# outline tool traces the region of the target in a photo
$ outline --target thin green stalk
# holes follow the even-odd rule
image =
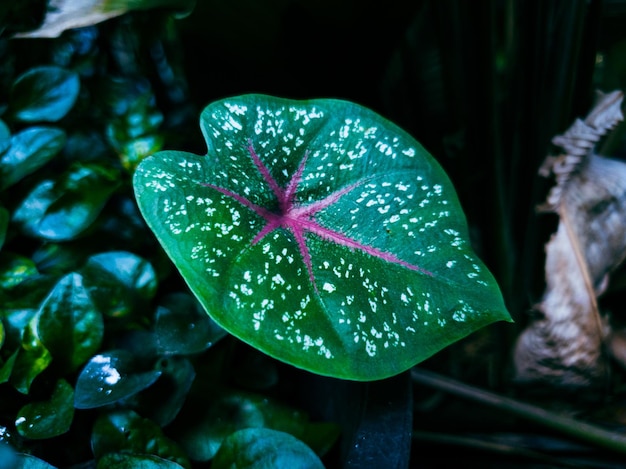
[[[626,453],[626,435],[608,431],[596,426],[554,413],[539,407],[486,391],[422,369],[414,368],[411,372],[412,382],[424,385],[481,403],[489,405],[570,436],[596,446],[622,453]]]

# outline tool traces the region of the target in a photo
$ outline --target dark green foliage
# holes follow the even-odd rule
[[[391,451],[394,466],[429,465],[428,454],[435,453],[434,465],[462,466],[470,460],[486,467],[506,467],[510,462],[484,452],[468,453],[447,443],[414,443],[412,454],[407,449],[412,435],[460,431],[478,432],[480,442],[495,441],[501,428],[508,436],[518,422],[417,389],[413,408],[407,379],[362,383],[325,379],[292,369],[235,340],[206,315],[142,220],[131,189],[132,172],[146,157],[160,150],[178,149],[204,156],[208,152],[196,125],[201,111],[208,103],[249,92],[299,99],[338,98],[362,104],[399,125],[426,147],[451,177],[468,220],[472,245],[502,288],[507,306],[519,325],[543,288],[542,246],[553,226],[533,211],[545,194],[545,182],[536,177],[537,167],[550,150],[549,139],[590,107],[593,88],[624,89],[624,16],[619,2],[575,0],[458,2],[453,0],[406,2],[280,0],[232,2],[127,1],[142,10],[64,33],[55,39],[11,39],[13,33],[33,31],[43,23],[49,2],[41,0],[0,1],[0,433],[0,463],[12,468],[207,468],[225,440],[229,440],[215,466],[247,455],[259,464],[270,455],[319,464],[310,447],[329,468],[362,461],[383,467]],[[457,377],[509,392],[506,362],[515,326],[503,324],[482,331],[434,356],[425,366],[443,369]],[[617,394],[598,418],[613,420],[622,413],[623,375],[614,372]],[[617,317],[623,306],[623,271],[607,293]],[[622,132],[606,143],[614,154],[624,155]],[[169,7],[174,3],[190,16],[175,20]],[[535,434],[524,442],[537,445]]]

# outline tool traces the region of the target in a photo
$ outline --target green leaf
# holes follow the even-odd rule
[[[49,366],[52,361],[52,357],[49,351],[43,345],[37,334],[37,322],[40,316],[36,316],[31,319],[28,325],[24,330],[21,343],[21,347],[18,350],[12,369],[10,381],[17,391],[24,394],[28,394],[32,383],[35,378]]]
[[[163,305],[157,309],[156,318],[154,329],[156,334],[160,352],[166,354],[194,354],[204,351],[226,335],[225,331],[221,328],[203,311],[202,307],[194,297],[183,293],[178,293],[167,296]]]
[[[1,250],[5,242],[8,229],[10,214],[6,208],[0,206],[0,250]]]
[[[93,357],[82,370],[76,382],[74,407],[81,409],[85,409],[105,406],[131,396],[151,386],[161,375],[161,371],[157,370],[143,371],[139,370],[132,354],[123,350],[117,350],[106,353],[100,354]]]
[[[496,281],[470,247],[467,223],[451,182],[437,162],[411,136],[380,116],[354,103],[329,99],[295,101],[258,95],[248,95],[215,102],[202,111],[201,126],[210,153],[206,156],[174,151],[163,151],[141,162],[134,176],[135,193],[143,216],[195,295],[218,324],[243,341],[284,362],[320,374],[355,380],[375,380],[398,374],[476,330],[499,320],[510,320]]]
[[[141,417],[134,412],[121,410],[105,414],[97,419],[92,432],[92,446],[95,457],[99,458],[108,453],[117,453],[122,452],[136,454],[154,455],[174,462],[186,468],[190,468],[190,462],[182,450],[175,442],[164,435],[160,428],[150,420]]]
[[[38,329],[38,334],[42,342],[62,369],[71,372],[75,370],[89,359],[99,348],[103,339],[104,327],[102,315],[96,308],[83,283],[83,278],[79,274],[71,273],[61,279],[43,303],[39,312]]]
[[[18,457],[14,449],[8,444],[4,442],[0,441],[0,459],[3,463],[7,469],[17,469],[21,466],[18,466]]]
[[[105,315],[113,317],[125,317],[143,305],[155,295],[158,284],[155,271],[150,263],[144,259],[132,253],[123,251],[113,251],[91,256],[80,271],[85,278],[85,282],[94,300],[100,309]]]
[[[314,430],[329,431],[331,439],[337,435],[335,429],[318,427],[310,422],[308,416],[303,412],[263,395],[233,390],[226,390],[216,396],[202,396],[202,400],[208,403],[204,405],[196,396],[183,411],[179,420],[185,423],[177,425],[177,420],[172,430],[191,458],[198,461],[207,461],[214,457],[226,437],[237,430],[254,427],[264,427],[287,432],[299,438],[314,436]],[[315,435],[316,443],[321,439]]]
[[[7,290],[15,287],[27,279],[36,276],[38,273],[35,265],[29,258],[12,253],[4,252],[0,254],[0,288]]]
[[[12,86],[9,102],[9,111],[14,118],[24,122],[32,122],[43,121],[52,122],[57,121],[64,117],[72,107],[77,99],[80,87],[79,79],[77,74],[55,66],[42,66],[30,70],[21,75]]]
[[[17,415],[16,424],[17,431],[23,436],[30,439],[40,439],[51,438],[63,434],[69,430],[74,415],[73,398],[74,393],[71,385],[61,378],[57,382],[51,397],[48,401],[34,402],[27,404],[21,408]]]
[[[0,158],[0,190],[6,189],[43,166],[62,150],[66,141],[65,131],[50,127],[31,127],[16,134],[12,137],[8,150]]]
[[[13,220],[20,225],[26,234],[52,241],[65,241],[73,239],[82,233],[94,222],[109,198],[119,185],[118,171],[100,165],[92,164],[76,164],[71,167],[69,171],[56,181],[46,180],[38,184],[15,211]]]
[[[288,433],[262,428],[250,428],[237,431],[228,437],[224,442],[217,453],[211,465],[212,469],[227,469],[238,467],[253,469],[293,468],[304,469],[323,469],[324,465],[314,452],[302,442]]]
[[[121,453],[108,453],[98,460],[97,468],[100,469],[180,469],[184,467],[172,461],[152,455],[137,455]]]
[[[7,150],[11,144],[11,134],[9,129],[3,120],[0,119],[0,155]]]
[[[164,357],[157,362],[155,369],[162,373],[156,382],[137,397],[139,404],[137,408],[140,414],[151,419],[155,423],[162,427],[169,425],[176,417],[184,404],[196,374],[193,366],[188,359],[181,357]]]
[[[20,350],[17,350],[9,356],[0,367],[0,384],[4,383],[9,381],[14,365],[16,358]]]

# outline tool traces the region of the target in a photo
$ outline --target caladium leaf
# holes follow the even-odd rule
[[[371,111],[353,103],[329,99],[295,101],[259,95],[248,95],[214,102],[201,113],[201,128],[209,148],[206,157],[178,151],[162,151],[140,163],[133,182],[142,214],[196,296],[216,322],[233,335],[272,356],[309,371],[345,379],[372,380],[391,376],[407,369],[477,329],[498,320],[510,320],[496,282],[470,246],[466,221],[453,186],[444,171],[419,143],[395,125]]]

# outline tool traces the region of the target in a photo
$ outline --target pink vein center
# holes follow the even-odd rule
[[[255,212],[265,220],[265,224],[252,240],[252,245],[257,243],[270,233],[279,228],[285,229],[291,232],[296,242],[303,261],[307,269],[311,283],[317,292],[317,287],[313,271],[311,255],[304,233],[312,233],[327,241],[353,249],[357,249],[367,254],[404,267],[432,276],[432,273],[398,258],[394,255],[364,244],[347,236],[340,232],[321,226],[315,219],[315,214],[337,202],[346,194],[358,187],[363,181],[352,184],[332,193],[321,200],[305,205],[300,205],[295,202],[295,196],[301,180],[308,156],[307,150],[296,171],[292,176],[286,188],[281,188],[278,184],[253,148],[252,142],[249,141],[247,148],[256,167],[274,194],[278,203],[278,212],[271,211],[230,190],[211,184],[203,184],[237,201]]]

